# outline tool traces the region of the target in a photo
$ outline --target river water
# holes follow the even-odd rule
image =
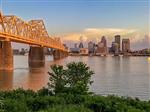
[[[80,61],[86,62],[95,73],[92,77],[92,79],[94,82],[90,88],[90,91],[94,92],[97,94],[105,95],[112,94],[123,96],[138,97],[143,100],[147,100],[150,99],[150,57],[113,57],[109,56],[105,57],[100,57],[92,56],[94,57],[83,56],[79,57],[81,56],[76,57],[74,56],[55,61],[53,61],[53,57],[49,56],[46,57],[46,63],[45,68],[34,71],[30,71],[28,67],[28,57],[26,56],[14,56],[14,68],[15,68],[13,72],[0,72],[0,90],[5,90],[18,88],[20,87],[26,89],[30,89],[37,90],[47,85],[48,80],[49,76],[47,73],[50,69],[50,65],[54,64],[58,64],[65,65],[70,62],[75,61],[75,62]]]

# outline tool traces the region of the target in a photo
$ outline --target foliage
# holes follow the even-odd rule
[[[3,111],[6,112],[150,112],[150,101],[140,101],[140,100],[127,97],[110,96],[90,95],[77,95],[69,94],[65,93],[56,95],[52,95],[46,94],[48,95],[43,94],[39,94],[40,91],[34,92],[29,91],[31,90],[25,90],[20,89],[16,90],[2,92],[1,90],[0,95],[0,97],[3,97]]]
[[[93,111],[87,108],[86,108],[82,105],[66,105],[68,106],[64,105],[57,105],[54,107],[46,109],[48,110],[38,111],[41,112],[93,112]]]
[[[52,68],[53,72],[48,74],[51,74],[50,82],[49,84],[49,88],[43,88],[40,90],[36,92],[31,90],[27,90],[19,89],[8,91],[0,91],[0,104],[2,104],[0,108],[0,112],[150,112],[150,101],[141,101],[137,98],[134,99],[129,97],[107,96],[103,96],[91,94],[88,94],[88,85],[91,84],[90,78],[93,73],[93,72],[89,70],[88,66],[80,62],[78,63],[71,63],[67,65],[66,69],[63,68],[63,66],[57,65],[53,65]]]
[[[52,73],[49,72],[50,77],[50,81],[48,85],[49,85],[49,89],[54,90],[52,91],[56,94],[64,93],[79,94],[88,94],[89,86],[91,83],[92,85],[92,81],[90,81],[91,77],[94,73],[95,72],[91,71],[89,67],[85,64],[81,62],[71,62],[73,63],[69,63],[66,67],[66,69],[64,69],[64,67],[60,65],[55,65],[51,66],[52,72]]]
[[[4,107],[3,100],[0,100],[0,112],[2,112],[4,108],[2,107]]]

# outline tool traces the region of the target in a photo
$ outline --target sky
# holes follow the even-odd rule
[[[108,42],[109,47],[114,39],[114,35],[119,34],[123,38],[130,38],[131,44],[132,49],[150,48],[150,28],[149,30],[150,22],[150,0],[0,0],[0,8],[4,15],[16,15],[22,18],[23,20],[28,21],[32,19],[43,19],[49,34],[49,35],[54,36],[59,36],[63,42],[67,43],[69,46],[73,47],[73,44],[80,41],[80,37],[82,36],[82,42],[86,43],[92,40],[92,41],[96,42],[100,41],[101,37],[105,35]],[[14,44],[18,47],[19,45]]]

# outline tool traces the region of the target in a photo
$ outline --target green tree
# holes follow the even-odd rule
[[[82,62],[73,62],[68,64],[67,63],[66,69],[62,68],[64,67],[60,65],[53,65],[51,66],[52,72],[48,72],[50,76],[50,82],[48,83],[49,87],[50,90],[54,90],[52,91],[56,94],[58,93],[62,93],[66,92],[64,93],[79,94],[87,94],[89,89],[89,85],[91,85],[92,84],[91,77],[94,73],[94,72],[90,70],[90,69],[87,65]]]
[[[64,90],[65,86],[67,82],[65,81],[67,81],[66,77],[65,73],[66,75],[66,70],[64,70],[63,66],[59,65],[53,65],[51,66],[52,72],[48,72],[48,73],[50,76],[48,86],[50,91],[54,92],[55,94],[60,93],[62,93]]]
[[[68,78],[68,82],[69,88],[71,93],[83,94],[87,94],[89,89],[89,85],[91,85],[93,81],[91,81],[91,77],[94,73],[94,72],[90,70],[90,69],[87,65],[82,62],[71,62],[73,63],[69,63],[67,66],[67,71],[66,69],[67,73],[66,74]]]

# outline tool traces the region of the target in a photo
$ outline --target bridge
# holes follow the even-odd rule
[[[29,67],[34,68],[43,67],[45,63],[44,48],[50,48],[54,49],[53,56],[55,60],[58,59],[60,59],[66,57],[68,53],[64,46],[61,42],[60,39],[49,36],[44,24],[43,20],[32,20],[27,22],[18,17],[14,15],[2,15],[1,11],[0,13],[0,70],[13,70],[13,52],[11,44],[11,42],[14,42],[27,44],[30,46],[28,62],[29,62]]]

